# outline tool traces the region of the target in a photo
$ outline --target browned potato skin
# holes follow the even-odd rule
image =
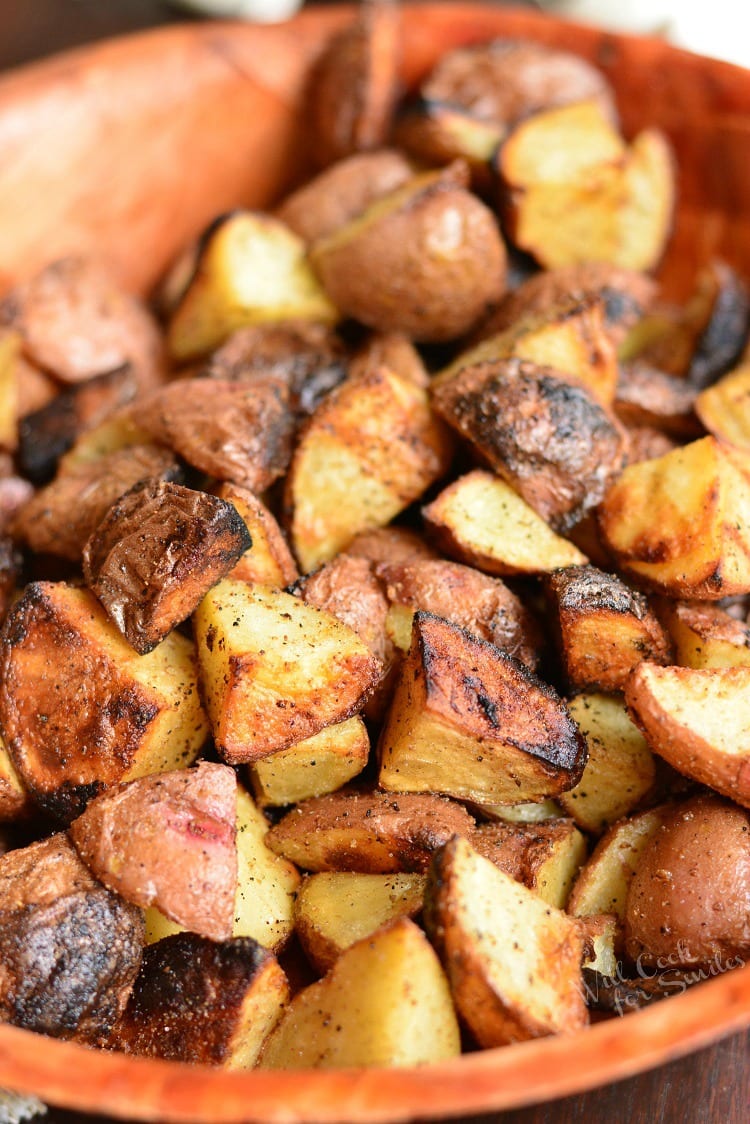
[[[661,457],[678,447],[678,442],[660,430],[649,426],[638,426],[627,429],[627,465],[633,464]]]
[[[133,488],[115,503],[86,544],[83,556],[84,578],[130,644],[142,655],[152,650],[177,624],[188,618],[208,590],[229,572],[252,543],[246,526],[232,504],[207,493],[154,479]]]
[[[368,0],[360,8],[357,19],[345,29],[333,36],[314,69],[308,89],[308,114],[312,135],[312,152],[318,164],[324,166],[353,153],[380,147],[387,139],[398,89],[399,37],[400,17],[397,5],[390,0]]]
[[[0,1020],[58,1038],[71,1038],[90,1044],[102,1045],[125,1005],[141,960],[145,924],[140,911],[100,885],[91,875],[64,834],[58,834],[24,848],[9,851],[0,860]]]
[[[407,605],[417,610],[424,610],[446,619],[515,656],[533,671],[538,666],[541,643],[541,635],[538,624],[521,602],[500,579],[490,577],[471,567],[444,560],[419,560],[402,563],[381,562],[376,569],[377,576],[385,582],[388,599],[393,603]]]
[[[478,334],[479,338],[488,338],[512,326],[524,317],[547,314],[572,297],[578,301],[597,296],[602,302],[606,331],[615,346],[619,345],[652,304],[656,297],[657,287],[653,279],[644,274],[603,262],[588,262],[535,273],[504,297],[498,308],[481,328]]]
[[[347,554],[365,558],[375,564],[382,563],[406,564],[418,560],[433,560],[439,558],[437,551],[419,534],[407,528],[389,526],[382,528],[378,528],[358,534],[347,547]]]
[[[533,824],[496,822],[479,825],[470,839],[472,847],[504,872],[530,889],[535,889],[538,868],[549,858],[556,842],[562,839],[569,833],[574,821],[570,819],[560,818]]]
[[[672,653],[670,640],[644,595],[631,589],[615,576],[589,565],[570,567],[555,571],[545,578],[545,588],[555,633],[567,680],[574,691],[592,687],[611,692],[623,690],[633,669],[644,659],[663,664],[670,663]]]
[[[70,836],[84,862],[102,883],[142,909],[156,905],[162,913],[186,929],[213,940],[228,940],[232,934],[237,877],[236,826],[236,777],[231,767],[203,761],[196,768],[143,777],[97,796],[70,826]]]
[[[329,795],[302,802],[269,831],[265,842],[272,850],[289,858],[303,869],[313,871],[350,871],[366,873],[425,872],[429,866],[433,853],[454,835],[470,836],[475,826],[474,821],[462,806],[442,797],[434,795],[339,791]]]
[[[750,331],[750,295],[746,284],[729,265],[720,261],[714,261],[705,270],[698,286],[697,303],[705,301],[709,311],[691,358],[688,373],[688,380],[698,391],[708,387],[739,362]]]
[[[625,465],[627,441],[625,432],[581,383],[552,369],[523,360],[511,359],[472,364],[436,389],[432,401],[438,413],[467,440],[492,469],[501,476],[558,532],[565,532],[601,501],[609,484]]]
[[[93,461],[63,469],[54,481],[38,492],[16,513],[13,523],[13,533],[36,552],[48,553],[79,562],[86,543],[113,503],[132,487],[149,478],[158,477],[172,481],[180,476],[180,470],[173,453],[156,446],[142,445],[122,449]]]
[[[233,1039],[239,1028],[244,1000],[253,986],[268,986],[278,988],[280,1004],[288,997],[288,984],[274,956],[251,938],[241,937],[218,944],[188,932],[167,937],[147,947],[128,1005],[107,1043],[108,1047],[136,1055],[158,1057],[195,1064],[222,1065],[231,1060]]]
[[[507,126],[529,115],[545,109],[591,98],[597,99],[609,116],[615,116],[613,95],[602,73],[574,54],[554,49],[540,43],[500,39],[489,43],[459,48],[444,54],[420,90],[424,98],[463,107],[479,119]]]
[[[365,210],[371,203],[401,186],[413,176],[413,169],[407,158],[399,151],[392,149],[354,154],[332,165],[286,198],[276,211],[276,216],[308,244],[329,235]]]
[[[614,407],[616,415],[627,426],[651,426],[672,436],[689,438],[698,436],[703,430],[693,410],[697,391],[684,379],[675,377],[645,363],[634,362],[620,367]]]
[[[174,382],[134,404],[132,411],[133,420],[156,440],[172,449],[193,467],[218,479],[232,481],[260,494],[285,472],[289,464],[295,420],[291,407],[289,387],[280,378],[270,376],[247,385],[220,379],[196,378]]]
[[[466,182],[466,168],[458,165],[437,173],[427,174],[384,199],[328,239],[319,240],[311,249],[311,262],[332,302],[343,312],[376,330],[402,332],[417,341],[436,342],[451,340],[468,332],[502,295],[505,287],[506,250],[495,219],[489,209],[459,183]]]
[[[723,970],[745,961],[750,948],[750,813],[714,795],[701,795],[686,801],[666,812],[662,825],[642,855],[630,885],[625,917],[627,955],[647,965],[658,965],[662,958],[673,965],[707,965],[716,961]]]
[[[83,258],[67,257],[51,264],[30,280],[11,291],[0,304],[0,325],[13,326],[21,332],[26,355],[34,363],[66,383],[77,383],[130,364],[138,386],[145,388],[162,381],[164,350],[161,332],[145,306],[120,288],[106,270],[97,263]]]
[[[291,404],[302,416],[312,413],[323,396],[343,380],[347,372],[347,356],[345,348],[334,332],[326,325],[304,320],[289,320],[253,325],[237,330],[211,356],[200,372],[201,376],[232,382],[264,381],[269,375],[278,378],[289,387]]]
[[[385,626],[388,602],[382,586],[373,572],[372,564],[363,558],[345,553],[340,554],[317,570],[299,579],[290,590],[307,603],[331,613],[354,630],[381,661],[386,661],[386,656],[394,657],[386,639]]]
[[[355,377],[368,369],[384,366],[405,380],[424,388],[429,386],[430,376],[420,355],[407,336],[402,333],[373,333],[362,347],[352,358],[349,374]]]
[[[275,518],[265,505],[249,490],[238,485],[223,483],[216,490],[216,495],[234,506],[247,526],[252,540],[252,546],[239,560],[229,575],[232,579],[261,583],[280,588],[293,583],[299,576],[297,567],[285,538]]]
[[[36,484],[47,483],[53,476],[60,456],[70,448],[79,434],[97,425],[115,410],[128,404],[136,394],[136,383],[129,366],[94,377],[63,391],[44,406],[21,417],[19,424],[18,464],[24,475]]]

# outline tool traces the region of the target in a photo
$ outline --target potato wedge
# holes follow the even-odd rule
[[[96,797],[69,827],[69,834],[81,858],[104,885],[144,909],[154,905],[178,925],[213,940],[226,940],[232,935],[233,911],[237,884],[236,817],[236,779],[230,767],[202,761],[196,768],[140,778]]]
[[[575,883],[566,910],[576,918],[602,914],[613,914],[621,924],[624,920],[629,886],[645,848],[659,829],[664,817],[664,808],[655,808],[632,816],[613,825],[600,840],[587,862],[583,866]]]
[[[659,609],[660,614],[670,633],[674,643],[677,663],[685,667],[700,669],[743,666],[750,666],[750,627],[715,605],[698,602],[668,602],[664,600]]]
[[[303,802],[290,812],[268,833],[267,845],[308,872],[343,871],[378,874],[405,873],[423,873],[428,867],[434,852],[455,834],[470,835],[476,824],[463,807],[442,797],[434,795],[369,792],[339,792]]]
[[[681,773],[705,784],[740,804],[750,808],[750,666],[714,668],[704,670],[676,667],[663,668],[646,661],[634,671],[625,693],[626,701],[637,723],[644,732],[650,747]]]
[[[581,778],[574,788],[557,796],[559,803],[582,829],[593,834],[598,834],[635,809],[655,786],[655,762],[646,741],[631,720],[621,699],[601,694],[585,693],[576,696],[568,704],[569,711],[585,738],[588,750],[588,759]]]
[[[644,659],[665,664],[670,662],[671,648],[669,638],[650,606],[645,596],[632,590],[617,577],[589,565],[554,571],[543,580],[550,612],[549,620],[556,639],[564,673],[573,691],[594,687],[605,692],[622,690],[633,668]]]
[[[147,432],[134,424],[128,406],[121,410],[115,412],[97,425],[79,435],[69,450],[60,457],[58,468],[58,476],[71,469],[94,462],[107,455],[136,446],[150,445],[150,438]]]
[[[209,589],[229,573],[252,542],[247,527],[233,505],[212,495],[159,480],[150,480],[130,490],[114,504],[86,544],[83,555],[84,579],[129,643],[142,655],[150,651],[179,624],[189,617]]]
[[[404,333],[397,332],[377,333],[371,334],[360,348],[355,352],[350,364],[350,374],[355,375],[362,373],[372,368],[385,367],[406,381],[411,382],[420,387],[426,388],[430,385],[431,377],[418,350]]]
[[[750,295],[746,284],[730,266],[723,262],[714,260],[704,268],[698,278],[694,300],[697,305],[695,320],[703,326],[689,363],[688,378],[693,387],[703,390],[729,371],[740,361],[750,332]]]
[[[290,590],[308,604],[332,614],[358,634],[375,656],[385,664],[392,660],[392,653],[387,652],[385,625],[388,602],[381,584],[373,572],[372,565],[366,559],[342,553],[313,572],[299,579]]]
[[[372,204],[363,214],[312,246],[309,258],[328,295],[342,312],[377,330],[402,332],[419,342],[449,341],[469,331],[501,296],[505,290],[506,250],[495,219],[487,207],[455,180],[467,177],[450,167],[443,171],[421,173],[396,191]]]
[[[0,738],[0,823],[9,823],[25,817],[31,809],[31,802],[18,774],[2,738]]]
[[[539,895],[542,900],[559,909],[564,909],[572,886],[586,857],[587,847],[585,838],[571,820],[563,818],[534,824],[498,822],[480,825],[470,838],[471,845],[477,853],[488,859],[501,870]]]
[[[329,726],[313,736],[255,762],[250,768],[250,782],[260,805],[284,806],[336,791],[363,771],[368,761],[370,745],[367,729],[359,715]]]
[[[709,436],[656,459],[629,466],[608,492],[598,512],[601,535],[620,568],[648,586],[674,597],[713,600],[750,591],[750,452],[732,447]]]
[[[294,996],[283,1018],[264,1046],[259,1065],[261,1069],[311,1069],[362,1066],[414,1066],[457,1056],[460,1052],[459,1030],[447,982],[434,951],[420,929],[412,921],[401,918],[353,945],[342,954],[326,977]]]
[[[744,449],[750,449],[750,363],[743,363],[714,384],[701,392],[695,400],[695,411],[702,424],[714,437],[731,443]]]
[[[481,804],[530,802],[552,796],[578,783],[586,759],[582,740],[557,694],[512,656],[443,619],[419,610],[414,616],[411,648],[399,672],[393,699],[379,740],[380,786],[392,792],[436,792]]]
[[[446,428],[431,412],[425,391],[380,367],[348,379],[325,399],[302,432],[287,476],[285,501],[294,553],[304,573],[332,558],[359,533],[383,526],[400,513],[448,469],[453,446]]]
[[[695,437],[700,435],[700,424],[695,414],[696,390],[684,379],[670,375],[646,363],[636,361],[628,364],[621,364],[615,397],[615,412],[622,422],[630,427],[650,426],[677,437]]]
[[[292,595],[262,586],[225,579],[205,596],[193,617],[203,688],[217,748],[230,764],[250,763],[284,749],[354,715],[379,680],[382,667],[358,635],[332,615],[309,606]]]
[[[215,494],[221,499],[233,505],[243,521],[250,535],[251,545],[230,572],[229,577],[233,580],[253,582],[277,588],[283,588],[293,583],[299,576],[296,565],[282,531],[272,513],[250,490],[237,485],[225,482],[218,486]]]
[[[421,874],[373,874],[332,872],[309,875],[302,881],[295,905],[295,929],[306,954],[317,970],[324,974],[351,945],[371,935],[384,925],[400,917],[414,918],[422,909],[426,876]]]
[[[147,948],[128,1004],[114,1029],[107,1046],[132,1054],[218,1066],[231,1070],[253,1068],[264,1041],[278,1021],[289,998],[289,984],[275,957],[250,938],[237,938],[218,944],[192,934],[177,934]]]
[[[477,853],[465,839],[454,839],[436,856],[425,897],[425,922],[446,970],[457,1009],[481,1046],[487,1048],[580,1028],[588,1022],[581,986],[582,935],[574,922]]]
[[[24,847],[14,849],[0,857],[0,1020],[53,1037],[103,1045],[126,1003],[141,962],[143,939],[142,912],[96,882],[63,832]]]
[[[60,583],[41,582],[29,585],[6,619],[1,644],[0,718],[13,764],[34,801],[46,812],[68,822],[81,813],[93,795],[120,782],[189,766],[201,750],[210,729],[199,698],[194,644],[181,635],[173,633],[146,656],[139,656],[123,638],[90,592]]]
[[[448,485],[422,512],[428,532],[445,553],[490,574],[505,576],[542,574],[561,567],[584,564],[588,559],[572,543],[557,535],[533,509],[504,481],[486,471],[476,469]]]
[[[192,277],[171,316],[168,332],[168,349],[173,359],[182,362],[199,357],[219,346],[235,331],[247,325],[298,318],[328,324],[336,323],[338,313],[318,283],[306,260],[304,242],[282,223],[268,215],[244,211],[236,211],[216,221],[203,236]]]
[[[428,166],[444,166],[456,160],[463,160],[470,169],[472,186],[484,195],[493,183],[491,161],[503,135],[503,127],[493,122],[482,120],[457,105],[419,97],[400,114],[394,129],[394,141],[406,152],[421,164]]]

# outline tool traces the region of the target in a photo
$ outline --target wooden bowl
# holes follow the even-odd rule
[[[282,27],[210,24],[176,26],[99,45],[20,70],[0,80],[0,288],[66,251],[104,252],[117,263],[126,282],[145,293],[180,247],[216,213],[239,204],[258,206],[273,201],[304,167],[303,92],[308,69],[329,33],[350,18],[346,9],[314,9]],[[750,1024],[750,972],[748,965],[639,1013],[605,1022],[576,1034],[467,1055],[449,1063],[415,1070],[232,1074],[200,1067],[94,1052],[7,1026],[0,1027],[0,1084],[70,1108],[162,1121],[373,1122],[491,1111],[571,1094],[657,1066]],[[717,253],[750,276],[750,73],[671,48],[659,41],[614,35],[557,21],[527,10],[449,4],[405,9],[403,82],[416,82],[446,48],[495,36],[527,36],[575,50],[603,67],[617,90],[626,133],[648,122],[661,126],[671,138],[678,156],[680,197],[675,233],[660,273],[669,293],[685,295],[699,264]]]

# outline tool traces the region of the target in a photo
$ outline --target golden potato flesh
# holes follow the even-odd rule
[[[574,881],[586,857],[587,851],[586,839],[570,819],[558,818],[536,823],[511,823],[501,821],[480,825],[469,839],[476,852],[493,862],[498,868],[538,894],[547,903],[561,910],[565,907]]]
[[[251,538],[251,546],[239,560],[228,576],[235,580],[241,580],[282,588],[294,582],[300,576],[286,540],[275,518],[265,505],[250,490],[239,485],[224,482],[216,490],[216,496],[233,505],[246,526]]]
[[[0,716],[11,758],[32,798],[48,813],[68,821],[78,816],[92,797],[112,785],[149,774],[184,768],[192,763],[208,737],[208,722],[200,702],[194,643],[174,632],[146,655],[138,655],[119,633],[90,592],[60,583],[40,582],[29,585],[8,618],[2,640],[2,686],[0,690]]]
[[[713,600],[750,591],[750,452],[736,448],[708,436],[658,458],[629,466],[608,492],[599,510],[599,524],[604,542],[621,569],[636,576],[642,582],[673,597]]]
[[[750,814],[713,795],[692,797],[666,812],[661,826],[643,850],[629,889],[625,914],[626,946],[629,956],[643,964],[661,966],[664,960],[670,965],[718,964],[723,971],[746,962],[750,947]]]
[[[23,817],[30,811],[30,801],[1,737],[0,740],[0,823],[10,822]]]
[[[699,669],[744,666],[750,666],[750,626],[716,605],[699,602],[665,602],[660,608],[660,614],[668,629],[675,645],[676,661],[681,666]]]
[[[695,410],[698,417],[707,430],[716,437],[730,442],[742,448],[750,449],[750,363],[744,363],[699,394],[695,402]]]
[[[310,259],[329,297],[344,313],[380,331],[401,331],[417,341],[430,342],[453,339],[470,330],[502,295],[505,287],[506,250],[493,215],[477,198],[455,183],[455,174],[451,171],[424,173],[390,195],[376,202],[361,216],[313,246]]]
[[[367,729],[359,715],[342,722],[329,726],[313,736],[255,762],[250,768],[251,784],[258,800],[263,805],[284,806],[337,790],[362,772],[368,761],[370,745]]]
[[[567,907],[568,912],[575,917],[609,914],[614,915],[620,922],[624,921],[629,886],[644,850],[663,822],[664,809],[654,808],[620,821],[610,828],[597,845],[589,859],[583,866],[575,883]]]

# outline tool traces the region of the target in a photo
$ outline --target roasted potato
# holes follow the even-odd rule
[[[734,617],[718,606],[699,602],[668,602],[664,598],[658,610],[670,633],[674,643],[677,663],[685,667],[704,669],[724,667],[750,666],[750,626]]]
[[[620,365],[614,407],[618,418],[627,426],[650,426],[676,437],[695,437],[701,434],[701,428],[694,409],[696,405],[696,391],[686,380],[670,375],[642,362],[634,362]]]
[[[260,805],[284,806],[335,791],[360,774],[367,765],[370,745],[367,729],[360,717],[356,716],[342,722],[329,726],[313,736],[255,762],[250,768],[251,783]]]
[[[570,819],[559,818],[532,824],[499,822],[480,825],[470,838],[471,845],[478,854],[488,859],[501,870],[536,893],[547,903],[564,910],[574,881],[586,857],[587,849],[585,838]]]
[[[713,261],[699,274],[693,303],[698,306],[693,316],[702,329],[696,341],[688,370],[688,380],[698,391],[708,387],[734,367],[740,360],[750,332],[750,295],[746,284],[729,265],[720,261]]]
[[[216,496],[234,506],[250,534],[251,545],[228,574],[232,579],[268,585],[277,588],[283,588],[293,583],[299,576],[296,565],[282,531],[272,513],[251,491],[238,485],[223,482],[216,490]]]
[[[425,389],[430,385],[431,378],[424,361],[418,350],[404,333],[396,332],[381,333],[375,332],[370,334],[364,343],[352,356],[349,370],[352,375],[363,373],[372,368],[384,367],[405,380]]]
[[[744,362],[699,394],[695,400],[695,412],[703,425],[714,437],[731,443],[743,449],[750,449],[750,363]]]
[[[298,580],[289,590],[306,603],[332,614],[357,633],[377,658],[385,665],[392,657],[387,651],[385,627],[388,603],[385,593],[369,562],[363,558],[341,553],[318,569]]]
[[[581,870],[572,890],[567,907],[568,912],[577,918],[603,914],[612,914],[620,922],[624,922],[629,886],[645,847],[659,829],[665,813],[662,807],[648,810],[616,823],[606,832]]]
[[[2,739],[0,737],[0,823],[6,823],[25,818],[31,810],[31,802]]]
[[[407,563],[422,559],[433,560],[440,557],[425,538],[409,528],[391,525],[389,526],[361,532],[353,538],[346,548],[347,554],[365,558],[375,564],[382,563]]]

